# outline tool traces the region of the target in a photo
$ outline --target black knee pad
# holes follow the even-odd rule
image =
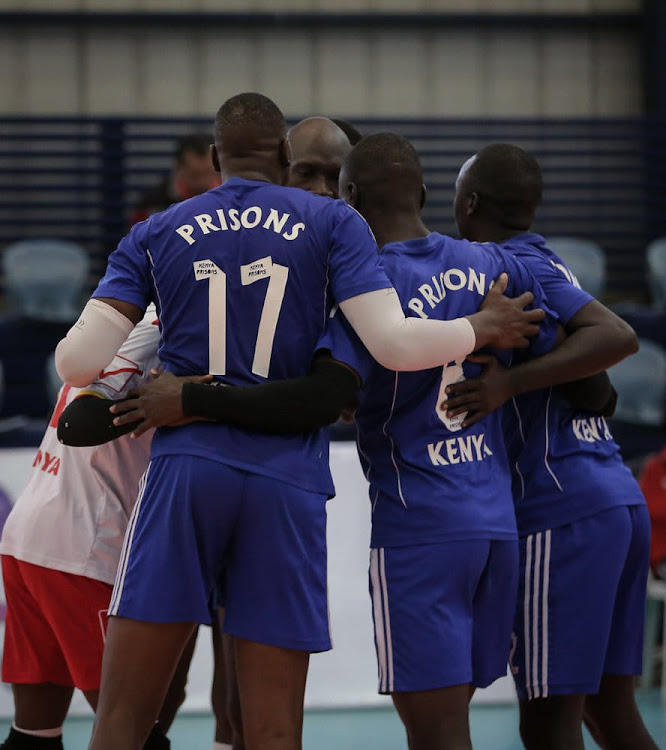
[[[37,737],[20,732],[12,727],[8,736],[4,743],[0,746],[0,750],[63,750],[63,746],[62,735],[54,738],[49,738]]]
[[[144,745],[144,750],[169,750],[171,746],[170,741],[167,736],[163,733],[158,724],[155,724],[152,729],[150,734]]]

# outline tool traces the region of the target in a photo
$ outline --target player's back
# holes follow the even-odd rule
[[[113,583],[129,516],[136,500],[139,481],[148,463],[153,430],[135,440],[128,435],[98,446],[74,447],[61,444],[57,437],[58,420],[65,409],[83,390],[63,385],[53,413],[35,457],[29,479],[7,520],[3,531],[0,552],[37,565]],[[158,332],[154,308],[150,308],[129,337],[114,360],[84,392],[110,398],[120,398],[133,388],[148,380],[150,368],[157,366]]]
[[[373,505],[373,546],[386,546],[461,538],[513,538],[515,531],[510,474],[505,452],[500,414],[493,414],[467,429],[461,429],[462,417],[451,420],[440,407],[447,384],[479,374],[479,365],[458,362],[421,372],[398,373],[386,370],[364,353],[344,320],[337,321],[325,340],[333,354],[359,369],[364,385],[356,417],[359,435],[359,452],[370,482]],[[446,320],[477,313],[491,284],[503,271],[509,274],[508,294],[513,296],[532,289],[539,305],[540,293],[526,270],[494,245],[480,245],[432,233],[425,238],[386,245],[382,250],[383,264],[402,301],[406,314],[432,319]],[[551,348],[556,327],[551,317],[533,345],[534,353]],[[354,354],[346,357],[338,339],[355,341]],[[497,352],[505,363],[509,362],[510,352]]]
[[[574,409],[556,388],[548,388],[519,395],[510,407],[505,409],[505,424],[508,448],[514,470],[514,490],[519,531],[523,534],[568,523],[618,505],[642,503],[643,498],[629,470],[625,467],[606,420],[594,413]],[[540,282],[549,298],[551,306],[565,324],[593,298],[581,290],[574,275],[561,258],[552,251],[540,235],[524,233],[502,244],[503,248],[522,261]]]
[[[136,226],[109,260],[109,268],[95,295],[120,298],[142,306],[152,295],[157,305],[162,335],[160,358],[166,369],[180,375],[210,373],[229,385],[247,385],[308,374],[317,341],[324,329],[333,302],[390,286],[381,268],[371,232],[361,217],[344,203],[264,182],[232,178],[218,188],[176,205]],[[326,441],[322,435],[275,437],[251,435],[229,427],[199,423],[174,430],[160,430],[154,442],[153,456],[178,453],[203,456],[300,484],[309,489],[330,491]],[[143,275],[135,285],[133,274]]]

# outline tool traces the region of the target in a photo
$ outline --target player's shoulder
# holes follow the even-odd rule
[[[547,247],[546,241],[542,236],[535,233],[525,233],[509,238],[500,244],[503,250],[517,257],[526,259],[541,260],[553,254],[551,250]]]

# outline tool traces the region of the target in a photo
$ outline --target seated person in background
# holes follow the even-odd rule
[[[645,465],[640,480],[640,485],[646,499],[651,521],[651,539],[650,566],[654,574],[661,579],[666,579],[666,446],[661,452],[650,456]]]
[[[164,210],[173,204],[200,194],[219,185],[219,177],[214,171],[210,155],[211,135],[197,133],[184,136],[178,140],[174,156],[173,170],[163,177],[158,184],[143,194],[138,203],[130,223],[135,224],[146,219],[151,215]]]

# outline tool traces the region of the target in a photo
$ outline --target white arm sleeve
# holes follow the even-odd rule
[[[100,373],[112,360],[134,327],[133,323],[121,313],[107,303],[92,299],[87,303],[78,320],[59,343],[55,352],[55,363],[58,374],[65,383],[77,387],[84,387],[95,381]]]
[[[476,340],[474,330],[470,322],[464,318],[446,321],[406,318],[395,289],[384,289],[349,298],[338,305],[367,349],[380,364],[388,369],[400,371],[419,370],[440,366],[452,361],[463,359],[475,349]]]

